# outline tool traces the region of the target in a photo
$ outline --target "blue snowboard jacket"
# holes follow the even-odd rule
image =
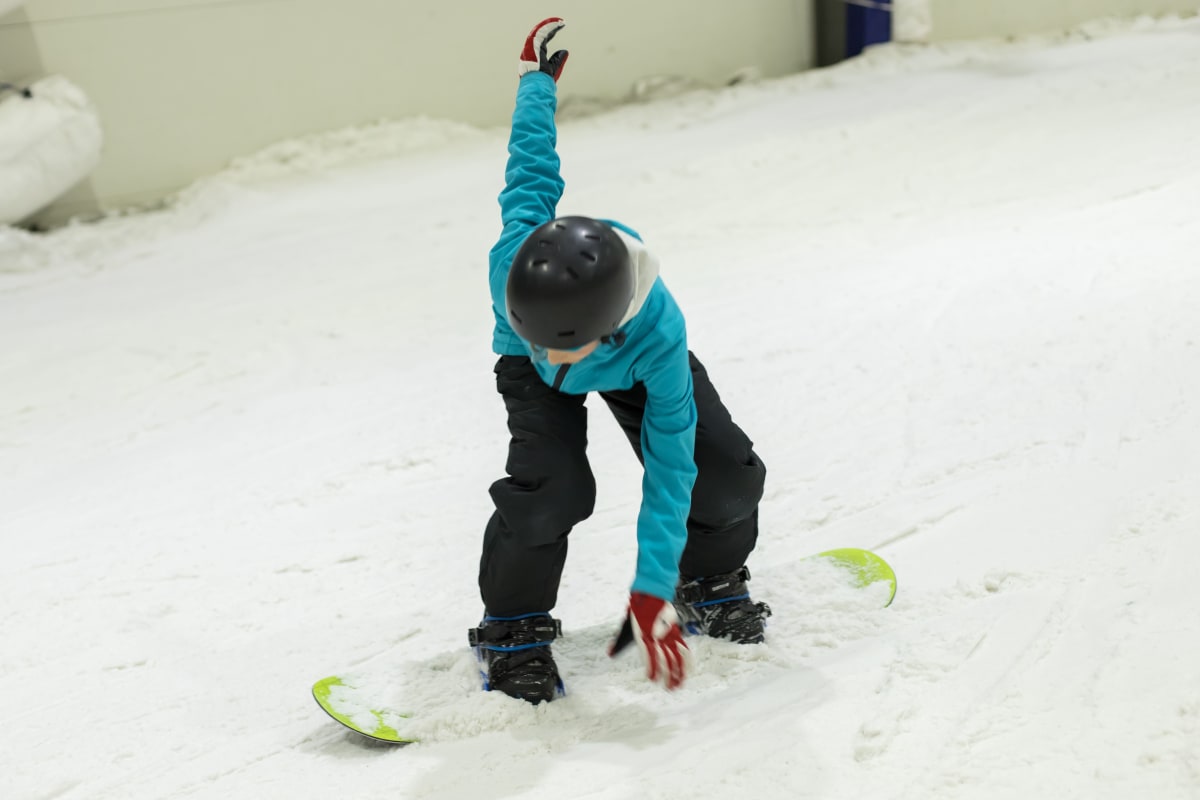
[[[697,417],[683,315],[657,273],[657,261],[646,250],[635,232],[617,222],[607,221],[623,238],[635,263],[639,288],[619,332],[625,335],[622,344],[618,335],[574,366],[555,366],[538,357],[533,362],[543,381],[568,394],[629,389],[643,383],[647,396],[641,435],[644,464],[641,506],[637,523],[638,558],[632,590],[669,600],[674,597],[679,562],[687,537],[686,525],[696,473],[694,450]],[[517,249],[534,229],[556,217],[556,208],[564,189],[556,147],[556,84],[548,74],[533,72],[521,76],[511,130],[504,188],[499,197],[503,229],[489,256],[489,275],[495,324],[492,347],[497,354],[534,356],[531,346],[515,333],[508,322],[505,295],[508,274]]]

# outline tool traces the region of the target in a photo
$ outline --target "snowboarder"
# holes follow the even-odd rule
[[[642,504],[637,523],[638,562],[623,625],[608,652],[613,655],[634,641],[647,662],[647,677],[673,690],[684,682],[689,660],[680,620],[693,632],[743,643],[761,643],[768,607],[749,598],[745,561],[755,545],[766,469],[744,432],[732,421],[702,365],[687,347],[684,317],[658,274],[658,263],[633,230],[617,222],[578,216],[555,217],[564,186],[556,150],[556,85],[568,57],[564,49],[547,56],[547,44],[565,24],[559,17],[541,21],[527,37],[518,65],[519,84],[510,137],[505,187],[499,196],[503,229],[489,256],[497,388],[504,400],[511,436],[505,477],[490,487],[496,509],[485,529],[478,580],[486,616],[469,635],[487,666],[487,688],[535,703],[552,700],[562,685],[550,647],[561,627],[552,616],[571,529],[593,512],[596,486],[586,455],[586,394],[597,391],[619,423],[644,467]]]

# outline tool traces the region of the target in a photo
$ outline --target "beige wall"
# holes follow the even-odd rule
[[[423,115],[495,126],[507,121],[515,88],[515,62],[528,29],[544,16],[562,15],[570,24],[558,40],[573,51],[564,93],[615,98],[624,95],[638,78],[666,73],[718,84],[742,67],[756,66],[769,77],[810,67],[815,61],[812,0],[755,0],[749,4],[719,0],[610,0],[588,3],[535,0],[437,2],[402,0],[31,0],[0,18],[0,81],[62,74],[81,87],[99,108],[107,142],[99,169],[40,220],[53,221],[100,206],[117,208],[154,200],[222,167],[231,159],[282,139],[381,119]]]
[[[911,5],[928,23],[924,37],[908,37],[910,41],[933,41],[1021,35],[1067,29],[1087,21],[1107,17],[1132,17],[1143,14],[1160,15],[1171,13],[1186,14],[1200,12],[1200,0],[897,0],[899,6]]]

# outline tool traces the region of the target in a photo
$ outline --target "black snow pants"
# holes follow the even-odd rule
[[[511,438],[506,469],[509,477],[497,481],[489,488],[496,509],[485,529],[479,577],[480,590],[486,612],[494,616],[510,616],[549,611],[555,606],[571,529],[593,513],[597,487],[586,455],[587,425],[586,395],[562,394],[544,383],[527,357],[501,356],[496,365],[497,389],[505,401]],[[698,469],[687,526],[687,542],[679,565],[682,577],[701,577],[731,572],[742,566],[755,545],[758,532],[758,505],[764,491],[765,467],[745,433],[733,422],[700,362],[689,353],[698,418],[694,457]],[[600,393],[641,460],[641,425],[646,402],[646,390],[640,383],[629,390]]]

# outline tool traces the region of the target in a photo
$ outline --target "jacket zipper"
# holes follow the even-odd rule
[[[552,388],[557,391],[560,391],[560,388],[571,365],[569,364],[565,364],[560,366],[556,374]]]

